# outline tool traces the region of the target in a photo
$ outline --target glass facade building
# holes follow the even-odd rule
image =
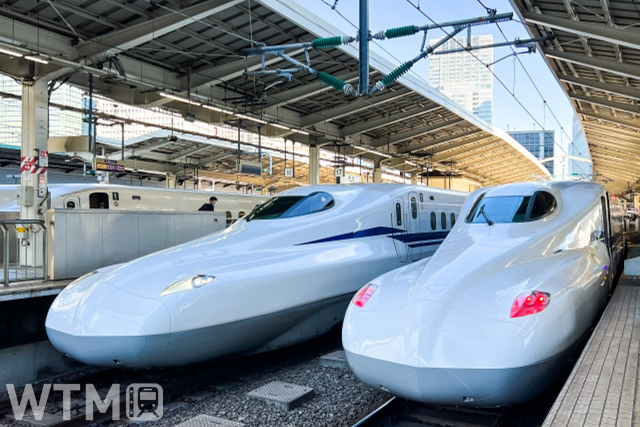
[[[587,142],[581,123],[576,115],[573,120],[573,128],[572,137],[573,141],[569,146],[569,156],[587,159],[589,161],[580,161],[573,158],[569,158],[569,174],[576,177],[585,176],[589,177],[592,173],[592,166],[590,154]]]
[[[20,146],[21,142],[22,104],[21,99],[0,97],[0,144]],[[49,136],[75,136],[83,134],[83,126],[82,113],[74,111],[65,110],[50,106],[49,111]],[[57,104],[79,108],[82,107],[83,90],[65,84],[52,93],[50,102]],[[11,78],[0,74],[0,92],[22,97],[22,86]]]
[[[485,66],[477,60],[468,52],[458,52],[439,55],[429,55],[429,71],[428,84],[486,122],[492,124],[493,78],[491,69]],[[448,41],[438,48],[435,52],[455,49],[459,49],[460,45],[467,46],[467,37],[457,37]],[[484,63],[490,65],[493,61],[493,49],[489,48],[472,52]],[[493,43],[492,35],[471,36],[471,46],[486,45]],[[432,45],[439,39],[433,39],[428,42]]]
[[[533,131],[512,131],[507,133],[511,136],[539,160],[554,157],[554,135],[555,131],[531,130]],[[549,171],[551,175],[554,175],[554,161],[552,160],[542,163]]]

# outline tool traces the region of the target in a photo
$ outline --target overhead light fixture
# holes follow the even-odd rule
[[[237,113],[233,113],[235,114],[235,116],[249,120],[259,123],[263,124],[267,124],[267,122],[263,120],[246,115],[241,114]]]
[[[184,118],[187,122],[191,122],[192,123],[196,121],[196,118],[194,114],[190,113],[186,113],[184,116]]]
[[[206,104],[205,104],[200,105],[204,108],[214,111],[223,113],[228,114],[233,114],[233,112],[228,110],[223,109],[215,106]]]
[[[25,56],[25,59],[35,62],[47,65],[49,62],[47,58],[40,56],[32,55],[29,55]]]
[[[406,161],[404,162],[410,165],[418,167],[419,165],[413,162],[409,161]]]
[[[360,150],[373,154],[386,158],[391,158],[394,157],[388,154],[372,150],[359,146],[354,146],[354,147]]]
[[[184,97],[179,96],[164,92],[159,92],[159,95],[163,97],[171,99],[189,104],[194,105],[201,106],[201,104]]]
[[[274,123],[267,123],[271,126],[282,129],[287,130],[292,130],[289,127],[281,125],[282,124]]]
[[[9,49],[8,49],[4,47],[0,47],[0,53],[3,53],[10,56],[17,57],[19,58],[23,56],[23,54],[19,52]]]
[[[292,128],[291,131],[305,135],[309,135],[309,133],[305,131],[298,129],[296,129]]]

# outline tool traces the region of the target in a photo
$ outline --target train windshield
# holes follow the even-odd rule
[[[316,192],[305,196],[285,196],[275,197],[264,204],[258,207],[246,217],[247,221],[258,219],[266,219],[289,218],[306,215],[322,211],[330,208],[335,204],[334,200],[328,193],[320,192]]]
[[[465,222],[472,223],[486,223],[490,221],[493,223],[501,223],[524,222],[526,217],[527,210],[531,197],[529,196],[502,196],[498,197],[484,197],[475,205],[473,209],[467,217]]]
[[[544,191],[538,191],[532,196],[514,196],[480,197],[465,220],[469,223],[506,223],[525,222],[537,220],[550,214],[556,210],[557,204],[555,197],[551,193]]]

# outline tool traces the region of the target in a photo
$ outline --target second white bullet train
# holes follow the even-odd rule
[[[567,356],[586,334],[605,304],[625,249],[623,213],[618,200],[609,198],[603,186],[593,183],[570,182],[512,184],[478,190],[469,197],[460,214],[466,219],[459,221],[433,257],[390,272],[373,280],[357,293],[346,314],[343,326],[343,342],[348,362],[356,376],[365,383],[408,399],[430,403],[490,407],[520,403],[537,395],[555,380],[555,373],[566,362]]]
[[[47,334],[55,347],[72,358],[93,365],[147,368],[188,364],[215,358],[266,351],[294,344],[322,334],[341,321],[352,296],[365,283],[383,273],[433,254],[454,224],[467,194],[424,187],[386,184],[298,187],[276,196],[224,231],[129,262],[92,272],[68,286],[53,302],[46,321]]]

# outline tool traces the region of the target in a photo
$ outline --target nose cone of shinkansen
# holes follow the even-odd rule
[[[545,329],[554,320],[544,318],[547,313],[520,319],[510,319],[509,314],[512,298],[509,290],[499,293],[486,292],[486,299],[476,294],[465,300],[461,287],[453,283],[426,286],[430,261],[421,261],[413,265],[390,272],[371,282],[376,288],[362,307],[350,303],[343,325],[343,344],[348,362],[352,370],[361,381],[375,388],[380,388],[407,399],[429,403],[483,407],[493,407],[519,403],[534,397],[546,387],[560,365],[561,355],[545,358],[546,348],[554,343],[552,339],[545,340]],[[475,280],[475,288],[487,290],[491,282],[501,282],[501,277],[486,277],[484,281]]]
[[[157,299],[145,298],[128,293],[104,282],[101,278],[109,274],[102,272],[68,287],[57,297],[49,311],[46,321],[47,334],[54,347],[74,360],[97,366],[115,366],[145,367],[152,366],[161,360],[168,345],[170,332],[170,314],[165,305]]]

